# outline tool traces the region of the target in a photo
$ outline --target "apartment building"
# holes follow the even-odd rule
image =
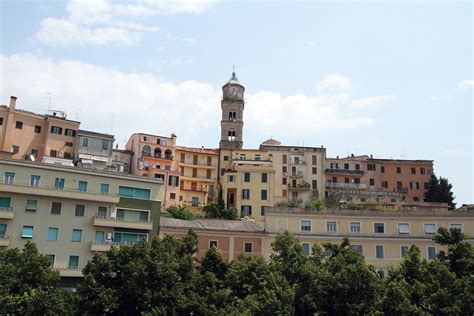
[[[66,164],[71,164],[76,150],[76,135],[80,125],[80,122],[67,119],[66,114],[61,111],[52,111],[46,115],[41,115],[31,112],[17,109],[16,104],[17,98],[12,95],[9,107],[3,105],[0,108],[0,150],[6,153],[11,153],[11,159],[33,159],[42,161],[46,161],[50,158],[55,162],[59,159],[64,159]]]
[[[275,170],[273,166],[272,160],[268,153],[257,150],[241,149],[237,150],[227,149],[220,149],[220,170],[219,183],[223,200],[227,208],[236,208],[238,212],[239,216],[249,216],[259,221],[263,220],[265,213],[265,207],[272,206],[275,204]]]
[[[179,200],[180,204],[196,212],[201,211],[204,205],[215,201],[217,196],[216,192],[217,184],[218,150],[212,149],[177,146],[176,149],[175,170],[180,170],[180,191]]]
[[[162,186],[162,180],[87,169],[62,166],[29,161],[0,159],[0,250],[9,247],[22,248],[28,240],[35,242],[40,252],[50,255],[53,267],[58,270],[63,278],[81,277],[81,270],[94,253],[106,251],[114,244],[126,244],[149,238],[158,232],[160,215],[160,201]]]
[[[313,199],[324,198],[324,189],[325,176],[324,172],[326,149],[322,147],[285,146],[273,139],[269,139],[260,145],[260,150],[267,152],[272,159],[275,170],[275,202],[291,199],[304,201],[309,201]]]
[[[78,141],[75,163],[84,168],[89,168],[99,170],[110,170],[112,165],[112,152],[115,139],[113,135],[83,130],[79,130],[77,133],[77,137]]]
[[[380,159],[365,155],[363,156],[353,156],[343,158],[326,158],[326,197],[339,190],[354,189],[387,192],[397,192],[401,194],[403,200],[415,202],[423,201],[426,186],[430,179],[433,168],[433,160],[412,160]]]
[[[136,133],[131,135],[125,147],[125,149],[134,153],[131,160],[131,174],[136,175],[161,179],[163,182],[163,188],[162,209],[165,210],[168,206],[179,204],[180,188],[180,171],[176,167],[176,135],[172,134],[171,137],[167,137],[142,133]]]
[[[474,242],[474,211],[445,211],[423,210],[400,211],[394,210],[386,211],[360,210],[356,211],[340,210],[318,210],[273,208],[266,211],[265,222],[265,228],[266,238],[264,242],[263,255],[268,257],[272,254],[271,244],[277,234],[287,230],[299,239],[307,255],[311,255],[312,244],[340,243],[344,237],[348,237],[353,248],[364,255],[366,262],[380,268],[386,269],[390,265],[399,263],[410,246],[414,244],[421,250],[422,258],[433,259],[438,252],[445,248],[433,243],[432,238],[440,227],[458,228],[468,235],[470,242]]]
[[[190,228],[198,235],[198,247],[197,258],[201,259],[211,247],[217,247],[221,252],[224,260],[231,261],[236,259],[240,253],[245,253],[257,255],[261,256],[264,236],[264,227],[263,222],[222,220],[198,219],[190,221],[170,218],[162,218],[160,222],[160,236],[171,235],[177,238],[181,238],[185,236]]]

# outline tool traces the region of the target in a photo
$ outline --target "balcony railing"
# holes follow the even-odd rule
[[[114,227],[129,228],[138,229],[151,230],[153,226],[153,222],[149,220],[126,220],[122,218],[96,215],[94,218],[93,225],[97,226]]]
[[[210,164],[206,162],[200,162],[198,161],[197,163],[193,161],[180,160],[179,163],[180,164],[188,165],[190,166],[207,167],[217,167],[217,163],[210,163]]]
[[[302,177],[304,176],[303,172],[299,171],[297,172],[292,172],[290,173],[290,177]]]
[[[192,191],[199,192],[207,192],[207,188],[206,187],[198,186],[189,186],[181,185],[180,188],[180,190]]]
[[[408,188],[399,187],[393,190],[395,191],[393,192],[406,193],[408,192]]]
[[[110,250],[111,246],[114,245],[120,246],[125,245],[133,245],[139,243],[139,241],[129,241],[115,242],[111,240],[105,240],[103,241],[92,241],[90,250],[92,251],[105,252],[109,250]]]
[[[301,160],[290,160],[290,165],[305,165],[306,163],[305,161]]]
[[[326,187],[331,188],[355,188],[364,189],[366,188],[366,184],[354,183],[346,183],[330,182],[326,182]]]
[[[299,183],[294,184],[290,183],[288,184],[288,188],[291,190],[310,190],[311,188],[311,187],[310,183],[305,182],[301,182]]]
[[[181,202],[182,207],[183,206],[190,207],[204,207],[206,204],[202,202],[195,203],[188,201],[185,201]]]
[[[348,174],[364,175],[364,170],[356,169],[346,169],[332,168],[328,168],[324,171],[327,173],[331,173]]]
[[[0,236],[0,247],[8,247],[10,244],[11,238],[9,236],[1,235]]]

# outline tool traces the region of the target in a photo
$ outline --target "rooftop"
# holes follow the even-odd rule
[[[213,155],[217,155],[218,153],[218,149],[204,148],[205,147],[198,148],[192,147],[176,146],[177,151],[178,150],[196,153],[204,153]]]
[[[184,220],[172,218],[166,218],[162,217],[160,220],[160,227],[170,228],[185,229],[207,230],[218,231],[248,232],[264,232],[264,223],[262,222],[231,220],[207,219]]]

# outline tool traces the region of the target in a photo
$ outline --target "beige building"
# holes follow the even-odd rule
[[[380,268],[384,268],[401,261],[405,252],[414,244],[421,250],[422,258],[431,259],[443,248],[433,242],[432,238],[440,227],[458,228],[468,235],[470,242],[474,242],[474,211],[436,211],[428,210],[394,211],[368,211],[328,210],[321,211],[298,209],[275,209],[267,209],[265,219],[265,231],[266,237],[262,253],[266,258],[272,254],[271,244],[278,233],[287,230],[298,238],[307,254],[311,256],[311,248],[313,244],[340,243],[344,237],[348,237],[353,247],[364,255],[366,262]]]
[[[52,266],[60,271],[61,277],[81,277],[81,270],[96,251],[106,251],[114,244],[132,243],[142,239],[146,239],[158,232],[160,215],[160,201],[162,182],[158,179],[130,176],[117,173],[108,173],[85,169],[47,164],[29,161],[0,159],[0,173],[2,181],[0,185],[0,249],[7,247],[23,247],[28,240],[35,242],[40,252],[51,255]]]
[[[279,142],[273,139],[269,139],[260,145],[260,150],[267,152],[272,159],[275,170],[275,201],[278,202],[285,200],[300,200],[304,202],[314,199],[324,199],[324,186],[325,176],[324,172],[326,149],[322,147],[284,146]]]
[[[10,153],[9,157],[13,159],[29,159],[33,155],[35,160],[46,161],[52,159],[55,163],[62,162],[71,165],[76,151],[76,134],[79,128],[80,122],[67,119],[65,113],[60,111],[51,111],[50,115],[41,115],[31,112],[17,109],[16,104],[17,98],[12,96],[9,107],[5,106],[0,106],[0,150],[4,153]]]
[[[172,134],[171,137],[167,137],[142,133],[136,133],[131,135],[124,149],[133,152],[130,169],[132,174],[135,175],[160,179],[163,181],[163,185],[162,210],[165,210],[169,205],[178,205],[180,192],[179,185],[180,171],[176,167],[176,135]]]
[[[216,200],[217,177],[218,151],[214,149],[196,148],[177,146],[176,149],[175,170],[180,170],[180,188],[179,203],[193,211],[197,212],[202,210],[203,206]]]

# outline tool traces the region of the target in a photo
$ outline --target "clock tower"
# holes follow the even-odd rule
[[[244,99],[244,93],[245,89],[243,85],[241,85],[236,76],[235,72],[232,72],[232,75],[229,81],[222,87],[223,95],[221,103],[222,116],[221,123],[221,138],[219,146],[222,149],[242,149],[243,143],[243,121]]]

